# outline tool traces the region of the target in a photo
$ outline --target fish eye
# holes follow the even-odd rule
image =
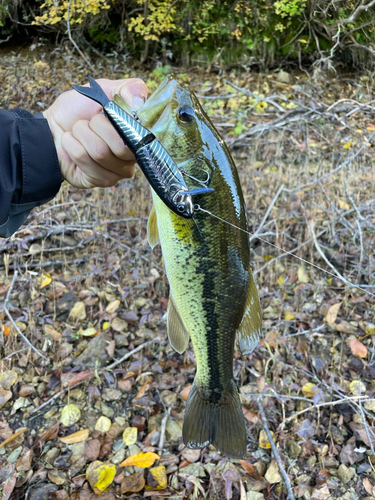
[[[179,118],[181,121],[186,123],[191,122],[194,120],[194,111],[191,107],[184,105],[186,106],[183,106],[179,109],[178,114]]]
[[[183,204],[178,204],[177,206],[177,210],[180,212],[184,212],[185,208],[185,205]]]

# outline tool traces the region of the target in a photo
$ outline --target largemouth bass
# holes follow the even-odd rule
[[[160,241],[170,288],[167,327],[170,343],[179,354],[184,351],[191,336],[197,362],[197,372],[186,405],[183,427],[183,441],[189,448],[200,448],[212,443],[217,450],[233,458],[242,458],[246,451],[246,432],[243,414],[233,375],[233,358],[236,332],[242,353],[250,353],[257,345],[261,335],[261,313],[258,295],[250,267],[250,251],[247,224],[246,208],[236,168],[227,147],[202,108],[196,96],[172,78],[167,78],[139,111],[142,124],[152,131],[177,164],[179,169],[187,175],[188,188],[196,188],[203,183],[214,189],[212,193],[196,196],[195,202],[203,210],[194,210],[194,219],[186,219],[175,214],[153,193],[154,206],[148,221],[148,238],[152,247]],[[206,210],[227,222],[212,217]]]

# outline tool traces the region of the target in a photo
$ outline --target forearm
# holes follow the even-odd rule
[[[5,111],[0,109],[0,237],[9,237],[22,225],[30,211],[35,207],[48,201],[56,195],[61,185],[61,173],[54,143],[47,121],[41,116],[34,116],[27,112],[22,110]]]

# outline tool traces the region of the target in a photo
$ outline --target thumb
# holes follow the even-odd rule
[[[117,80],[100,79],[97,81],[111,101],[117,93],[119,94],[129,106],[136,110],[141,108],[147,98],[148,92],[147,86],[143,80],[138,78],[133,78],[129,79]]]

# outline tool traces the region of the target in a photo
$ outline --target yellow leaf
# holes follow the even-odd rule
[[[353,355],[363,358],[367,358],[367,349],[365,345],[363,343],[356,339],[353,338],[348,340]]]
[[[304,39],[297,39],[298,42],[306,44],[308,43],[308,41]]]
[[[1,373],[0,374],[0,386],[4,389],[9,390],[11,386],[15,384],[17,381],[18,376],[16,371],[14,370],[8,370]]]
[[[81,416],[81,411],[79,407],[77,405],[73,404],[69,404],[64,407],[62,411],[60,420],[63,425],[68,427],[78,422]]]
[[[22,428],[3,441],[4,442],[0,443],[0,448],[4,447],[6,445],[28,430],[28,428],[24,427],[26,428]]]
[[[342,200],[338,199],[340,200],[338,200],[339,208],[347,210],[351,209],[350,208],[349,204],[348,204]]]
[[[312,383],[306,383],[302,388],[302,392],[304,395],[305,396],[310,398],[314,396],[315,393],[319,391],[319,387]]]
[[[304,283],[309,283],[310,280],[308,275],[303,265],[298,268],[298,278],[299,282]]]
[[[84,429],[77,432],[67,436],[59,438],[63,443],[68,444],[73,444],[81,442],[86,440],[89,436],[89,429]]]
[[[343,147],[344,149],[348,149],[350,148],[352,144],[352,140],[350,140],[350,141],[346,143]]]
[[[295,313],[293,313],[288,310],[285,313],[285,317],[284,315],[285,320],[289,321],[290,320],[294,319],[296,317]]]
[[[349,387],[351,392],[355,395],[363,395],[366,391],[366,387],[364,383],[359,380],[354,380],[350,383]]]
[[[124,430],[123,435],[123,443],[128,446],[134,445],[136,443],[138,435],[138,429],[135,427],[129,427]]]
[[[281,276],[277,279],[277,283],[279,286],[283,286],[282,285],[284,281],[284,277],[282,276]]]
[[[111,427],[112,424],[110,419],[109,418],[105,416],[101,416],[97,421],[95,426],[95,430],[101,432],[101,433],[105,433],[109,431]]]
[[[167,478],[165,466],[160,466],[152,468],[149,471],[153,479],[157,484],[156,486],[146,486],[146,490],[152,490],[154,489],[161,490],[166,488],[168,483]]]
[[[91,327],[79,332],[81,336],[93,336],[97,334],[97,330],[93,327]]]
[[[108,329],[110,327],[110,323],[107,321],[105,321],[102,326],[102,330],[104,331]]]
[[[38,277],[38,282],[40,289],[42,289],[47,286],[52,282],[52,278],[50,274],[49,273],[45,273]]]
[[[129,457],[123,462],[119,465],[122,466],[137,466],[142,468],[146,468],[152,466],[156,460],[160,458],[156,453],[148,452],[144,453],[140,452],[142,453],[134,454]]]
[[[266,431],[263,429],[262,428],[259,434],[259,446],[264,449],[270,449],[271,447],[271,445],[268,439]],[[271,432],[270,430],[274,443],[275,441],[275,435],[272,430]]]
[[[375,127],[373,126],[369,126],[368,125],[367,130],[371,131],[375,131]]]
[[[331,306],[328,311],[326,316],[326,320],[328,324],[332,326],[335,323],[342,301]]]
[[[99,495],[108,489],[112,483],[114,479],[116,473],[116,469],[115,465],[105,464],[99,461],[94,461],[96,462],[91,463],[86,472],[86,477],[89,482],[95,493]]]

